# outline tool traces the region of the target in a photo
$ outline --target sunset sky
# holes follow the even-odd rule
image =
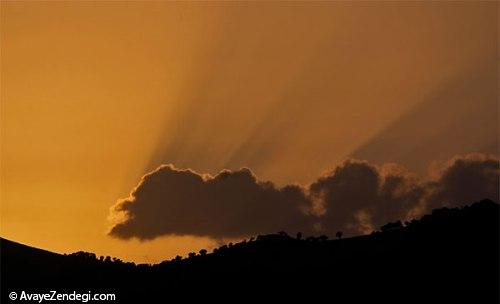
[[[247,166],[259,180],[274,182],[278,186],[293,184],[303,185],[327,183],[315,180],[348,158],[366,160],[374,164],[397,163],[425,179],[429,170],[455,156],[476,152],[498,155],[498,20],[499,6],[497,2],[268,2],[264,3],[238,2],[17,2],[1,1],[1,202],[0,235],[19,242],[62,253],[83,250],[139,262],[155,262],[204,247],[211,248],[222,240],[192,233],[183,236],[161,235],[152,240],[122,239],[106,234],[111,229],[110,208],[120,199],[127,198],[145,174],[164,164],[214,176],[223,169],[237,170]]]

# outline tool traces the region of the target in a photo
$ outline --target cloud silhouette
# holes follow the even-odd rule
[[[413,176],[402,167],[395,165],[387,165],[383,167],[378,167],[362,161],[349,160],[338,166],[332,173],[320,178],[309,187],[310,196],[321,205],[322,215],[319,220],[322,229],[328,232],[340,230],[348,234],[366,233],[389,221],[406,217],[408,210],[414,209],[425,194],[425,189]]]
[[[454,157],[437,170],[437,177],[436,181],[428,185],[430,195],[426,200],[422,201],[426,210],[447,206],[461,206],[480,199],[487,198],[498,201],[500,196],[500,163],[498,158],[492,155],[478,154],[471,154],[464,156]]]
[[[334,234],[338,229],[349,235],[367,233],[390,221],[417,217],[437,207],[461,205],[486,198],[499,201],[499,158],[478,153],[455,157],[438,167],[428,179],[422,179],[398,164],[378,166],[360,160],[346,160],[329,173],[319,178],[307,187],[292,185],[279,188],[270,182],[259,181],[249,169],[245,168],[235,171],[225,170],[214,176],[200,174],[190,170],[177,169],[172,165],[164,165],[144,176],[129,198],[119,201],[111,208],[112,216],[121,215],[122,219],[111,228],[110,235],[121,239],[136,238],[147,240],[163,235],[183,235],[206,236],[213,238],[232,238],[280,231]]]
[[[308,200],[302,188],[292,185],[281,188],[275,187],[271,182],[259,182],[249,169],[244,168],[233,172],[226,170],[213,177],[209,175],[202,175],[190,170],[180,170],[171,165],[164,165],[144,176],[129,198],[120,201],[112,208],[113,212],[124,213],[126,220],[115,225],[110,232],[111,235],[121,238],[151,239],[166,234],[205,236],[216,238],[245,236],[257,233],[274,232],[282,230],[306,230],[312,226],[312,217],[308,215]]]

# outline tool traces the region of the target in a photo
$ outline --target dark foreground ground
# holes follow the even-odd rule
[[[402,226],[388,225],[381,231],[365,236],[328,241],[325,237],[299,239],[282,233],[258,237],[254,240],[221,247],[213,253],[201,252],[186,259],[180,258],[154,265],[137,265],[107,258],[100,259],[91,253],[81,252],[69,255],[62,255],[22,245],[1,238],[1,303],[36,303],[27,301],[13,301],[8,298],[9,293],[21,291],[43,293],[54,289],[59,292],[102,293],[116,293],[116,301],[103,303],[174,303],[195,299],[205,302],[281,302],[292,300],[308,303],[499,303],[499,204],[485,200],[460,209],[437,209],[431,214]],[[53,301],[43,303],[63,303]]]

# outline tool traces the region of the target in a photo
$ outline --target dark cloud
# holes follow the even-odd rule
[[[480,199],[487,198],[498,201],[500,196],[499,192],[500,188],[500,163],[498,158],[490,155],[478,154],[471,154],[461,157],[456,157],[445,163],[442,167],[438,169],[436,181],[428,185],[430,194],[428,198],[422,202],[427,210],[437,208],[444,206],[461,206]]]
[[[338,167],[331,173],[321,178],[310,186],[310,194],[314,201],[319,203],[324,212],[320,218],[321,228],[329,232],[341,230],[349,234],[365,233],[389,221],[406,217],[408,210],[413,209],[423,197],[425,190],[413,177],[402,168],[394,165],[380,168],[365,162],[349,160]]]
[[[431,209],[444,206],[455,206],[487,198],[499,201],[499,161],[497,157],[479,154],[455,157],[442,165],[430,178],[423,181],[403,167],[393,164],[377,166],[364,161],[348,160],[307,187],[291,185],[280,188],[269,182],[259,181],[249,169],[244,168],[237,171],[223,171],[216,176],[202,175],[190,170],[181,170],[169,165],[162,166],[145,176],[127,199],[122,200],[112,207],[112,213],[124,215],[122,221],[112,227],[110,235],[121,238],[151,239],[161,235],[192,235],[219,238],[239,237],[283,230],[291,232],[299,231],[332,234],[341,229],[346,234],[367,233],[390,221],[420,216]]]
[[[127,220],[112,227],[111,235],[121,238],[130,238],[149,239],[166,234],[208,236],[215,238],[234,237],[284,230],[307,230],[312,224],[311,217],[307,214],[308,200],[302,188],[297,186],[275,187],[271,182],[259,182],[249,169],[244,168],[237,171],[223,171],[214,177],[199,174],[189,170],[180,170],[170,165],[164,165],[144,177],[129,198],[118,202],[113,208],[113,212],[124,212]]]

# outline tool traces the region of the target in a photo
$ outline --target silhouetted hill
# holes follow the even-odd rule
[[[155,303],[170,302],[177,297],[209,299],[221,302],[236,302],[274,298],[283,299],[304,298],[309,301],[320,299],[335,302],[390,302],[499,303],[499,205],[487,199],[460,209],[438,209],[420,219],[403,224],[399,222],[386,225],[379,231],[369,235],[329,241],[327,237],[290,237],[285,232],[262,236],[238,243],[225,245],[209,253],[203,250],[184,259],[178,258],[153,265],[126,263],[120,260],[95,256],[91,253],[80,252],[69,255],[60,255],[1,239],[1,284],[3,301],[9,292],[22,290],[45,291],[115,292],[120,302],[141,303],[155,299]]]

